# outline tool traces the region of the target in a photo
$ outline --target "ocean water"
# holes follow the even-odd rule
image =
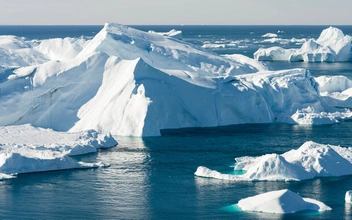
[[[80,156],[79,159],[88,162],[100,160],[112,164],[109,168],[99,169],[58,171],[42,173],[22,174],[17,178],[0,182],[0,219],[352,219],[352,207],[344,203],[344,195],[347,190],[352,190],[352,176],[321,178],[298,182],[235,182],[195,177],[194,173],[198,166],[204,166],[226,173],[233,172],[234,157],[262,155],[268,153],[281,153],[300,146],[309,139],[319,143],[346,146],[352,146],[352,121],[343,121],[337,125],[305,126],[278,124],[260,124],[238,125],[215,128],[192,128],[162,131],[162,136],[145,138],[116,137],[119,143],[117,147],[94,154]],[[234,41],[244,41],[243,46],[206,47],[216,53],[238,53],[250,56],[260,47],[279,44],[285,47],[291,47],[290,43],[286,44],[262,42],[264,33],[283,31],[281,39],[318,37],[324,26],[137,26],[144,30],[167,31],[173,28],[182,30],[185,41],[201,46],[213,44],[228,44],[235,45]],[[273,190],[277,190],[287,188],[304,196],[322,201],[332,208],[331,212],[309,212],[286,215],[279,215],[241,212],[234,206],[240,199]],[[22,36],[32,39],[39,39],[68,36],[73,37],[85,36],[91,37],[100,30],[101,26],[0,26],[0,35],[11,34]],[[282,62],[268,63],[274,69],[281,69],[301,67],[311,70],[313,75],[341,75],[352,76],[352,63],[315,64]],[[341,27],[345,33],[352,35],[352,26]]]

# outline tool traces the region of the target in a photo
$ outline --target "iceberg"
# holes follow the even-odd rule
[[[3,150],[7,146],[15,145],[20,147],[25,146],[35,150],[40,149],[49,149],[53,151],[57,151],[72,156],[98,152],[97,149],[110,148],[117,145],[116,140],[109,134],[100,134],[93,130],[90,130],[78,132],[58,132],[51,129],[46,129],[34,127],[28,124],[23,125],[11,126],[4,126],[0,127],[0,144]]]
[[[11,179],[17,177],[14,175],[9,175],[1,173],[0,174],[0,181],[3,180]]]
[[[274,38],[278,37],[278,35],[274,33],[267,33],[263,35],[260,37],[269,38]]]
[[[299,61],[310,62],[346,62],[351,61],[351,45],[352,37],[348,35],[344,35],[340,29],[334,27],[330,27],[322,31],[322,32],[317,40],[311,39],[307,41],[302,45],[300,49],[286,49],[279,47],[261,48],[254,53],[254,58],[258,60],[265,61],[274,61],[281,60],[295,62]]]
[[[352,81],[346,77],[344,76],[322,76],[315,78],[316,81],[319,85],[319,90],[322,97],[323,98],[324,98],[327,103],[329,103],[334,106],[340,108],[346,108],[351,109],[352,105]]]
[[[196,176],[235,181],[298,181],[320,177],[351,175],[352,173],[352,147],[346,148],[338,146],[326,145],[320,144],[310,141],[308,141],[296,150],[292,150],[280,155],[278,154],[271,154],[255,157],[247,157],[249,156],[235,158],[236,161],[235,170],[241,170],[246,172],[241,175],[223,174],[214,170],[209,169],[205,167],[199,167],[195,173]]]
[[[309,117],[313,114],[328,113],[341,113],[345,114],[347,110],[330,105],[320,94],[319,85],[307,70],[300,69],[273,71],[259,61],[240,55],[220,56],[188,43],[169,37],[137,30],[123,25],[106,23],[103,29],[92,39],[77,38],[51,39],[39,41],[31,41],[21,38],[7,36],[0,46],[1,51],[8,53],[0,65],[0,126],[30,124],[36,127],[50,128],[56,131],[78,132],[92,129],[103,134],[131,136],[159,136],[162,129],[174,129],[188,127],[207,127],[246,123],[268,123],[279,122],[296,124],[301,122],[291,117],[298,111],[309,108],[315,110],[302,117]],[[12,55],[17,59],[8,62]],[[337,122],[339,117],[334,120],[325,123]]]
[[[27,124],[26,125],[10,126],[0,127],[0,179],[14,178],[13,174],[49,171],[67,169],[89,168],[100,167],[105,167],[109,165],[102,162],[94,163],[86,163],[77,161],[70,156],[79,155],[95,152],[100,148],[109,148],[118,144],[110,135],[102,135],[92,130],[74,133],[62,132],[57,132],[50,129],[37,128]]]
[[[164,36],[171,37],[181,40],[182,40],[182,32],[181,30],[177,30],[173,29],[168,32],[156,32],[152,30],[148,31],[148,33],[152,33]]]
[[[332,210],[330,207],[319,201],[314,199],[308,198],[303,198],[299,195],[287,189],[282,189],[284,190],[273,191],[246,198],[239,201],[237,205],[244,211],[259,212],[279,214],[286,214],[309,210],[322,212]]]
[[[345,202],[348,203],[352,203],[352,191],[350,190],[346,192],[345,195]]]

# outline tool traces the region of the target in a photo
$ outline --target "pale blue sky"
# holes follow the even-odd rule
[[[232,24],[236,25],[259,24],[304,24],[308,25],[312,24],[337,25],[352,25],[352,0],[295,0],[291,1],[283,0],[0,0],[0,24],[97,24],[101,25],[107,22],[114,22],[124,24]]]

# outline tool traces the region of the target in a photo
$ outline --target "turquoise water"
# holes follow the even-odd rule
[[[217,128],[193,128],[162,131],[162,137],[139,138],[117,137],[119,144],[116,148],[78,157],[82,160],[88,162],[100,160],[112,164],[108,169],[72,170],[41,173],[21,174],[17,178],[0,182],[0,219],[313,219],[351,219],[352,207],[344,203],[344,193],[352,188],[352,176],[321,178],[299,182],[235,182],[197,177],[193,174],[200,165],[226,173],[233,172],[234,158],[241,156],[254,156],[269,153],[282,153],[302,145],[305,141],[312,140],[319,143],[346,146],[352,146],[352,121],[344,121],[339,124],[316,126],[303,126],[279,124],[258,124],[229,126]],[[322,201],[332,208],[331,212],[318,213],[314,212],[307,212],[290,215],[279,215],[241,212],[234,206],[240,199],[273,190],[277,190],[287,188],[304,196]],[[232,36],[227,28],[214,27],[217,31],[207,35],[211,31],[199,26],[187,29],[186,40],[198,43],[209,38],[215,39],[234,38],[249,37],[249,28],[259,35],[288,27],[269,26],[255,27],[244,27],[238,36]],[[302,66],[312,70],[313,75],[327,74],[331,75],[338,74],[351,75],[351,64],[313,64],[280,62],[272,63],[274,70]],[[312,33],[306,28],[300,29],[296,27],[296,33],[304,32],[303,36],[319,35],[321,29],[314,27]],[[100,30],[95,26],[74,33],[88,35]],[[56,27],[37,27],[41,30],[32,32],[26,36],[34,38],[46,29]],[[171,28],[154,26],[144,28],[159,31]],[[60,35],[70,36],[71,30],[60,29]],[[50,37],[57,36],[52,32]],[[248,53],[242,50],[243,54]]]
[[[249,219],[264,218],[287,219],[308,218],[312,216],[317,219],[342,219],[350,215],[352,208],[344,204],[344,193],[352,187],[352,176],[333,178],[322,178],[299,182],[234,182],[196,177],[193,174],[198,166],[202,165],[225,172],[231,172],[235,157],[246,155],[260,155],[273,152],[280,153],[298,147],[306,141],[311,140],[321,143],[338,144],[350,147],[351,139],[352,121],[346,121],[340,124],[319,126],[296,126],[280,124],[240,125],[218,128],[194,129],[183,129],[175,131],[164,131],[162,137],[138,138],[116,137],[120,144],[115,148],[80,157],[84,161],[100,160],[111,163],[111,167],[105,169],[77,170],[27,174],[20,175],[15,179],[0,182],[0,218],[54,218],[58,219],[69,218],[102,219]],[[278,190],[287,188],[305,197],[319,199],[334,209],[330,212],[320,213],[301,213],[294,215],[277,215],[246,213],[226,209],[226,207],[235,204],[242,198],[273,190]]]

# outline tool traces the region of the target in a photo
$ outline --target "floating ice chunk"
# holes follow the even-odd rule
[[[239,181],[298,181],[318,177],[352,175],[352,149],[337,146],[323,145],[310,141],[305,143],[299,149],[289,151],[281,155],[273,154],[269,154],[257,157],[244,157],[236,158],[235,170],[242,170],[246,172],[241,175],[222,174],[219,172],[203,167],[199,167],[196,172],[195,175],[203,177]]]
[[[152,30],[149,30],[148,33],[152,33],[164,36],[171,37],[181,40],[182,40],[182,32],[181,30],[177,30],[173,29],[168,32],[156,32]]]
[[[7,146],[7,149],[0,152],[0,172],[6,174],[23,173],[38,172],[59,170],[68,169],[79,169],[84,168],[105,167],[109,165],[102,163],[88,163],[78,162],[70,157],[64,153],[61,153],[57,151],[33,149],[24,145],[20,146],[16,145],[11,145],[11,148]]]
[[[6,126],[0,127],[0,143],[3,149],[7,146],[14,145],[19,146],[17,147],[25,146],[32,149],[48,149],[54,151],[61,152],[70,155],[78,155],[96,152],[100,148],[109,148],[117,145],[116,140],[109,134],[106,135],[100,134],[93,130],[78,132],[59,132],[49,129],[37,128],[27,124],[26,125],[10,126]]]
[[[263,35],[260,37],[274,38],[276,38],[278,35],[274,33],[267,33]]]
[[[277,47],[273,47],[266,49],[260,49],[254,54],[254,58],[260,61],[268,61],[285,60],[289,60],[289,59],[291,55],[294,51],[294,49],[286,49],[279,47],[275,46]]]
[[[202,48],[214,49],[225,48],[226,48],[226,44],[218,44],[208,43],[204,43],[202,46]]]
[[[10,175],[2,173],[0,173],[0,180],[5,180],[9,179],[16,178],[16,175]]]
[[[75,133],[57,132],[50,129],[35,128],[29,125],[20,125],[18,126],[12,126],[0,127],[0,177],[9,179],[11,174],[50,171],[66,169],[90,168],[99,167],[106,167],[110,165],[101,162],[95,163],[89,163],[79,162],[69,156],[72,155],[78,155],[96,152],[98,148],[114,147],[118,143],[109,135],[101,135],[92,130],[88,131]]]
[[[346,192],[345,197],[345,202],[348,203],[352,203],[352,190],[350,190]]]
[[[317,40],[311,39],[305,42],[300,49],[284,49],[279,47],[261,48],[254,53],[254,58],[258,60],[267,60],[271,61],[278,60],[284,60],[294,62],[298,61],[313,62],[344,62],[351,61],[351,45],[352,37],[348,35],[345,36],[341,30],[333,27],[330,27],[324,30],[323,30],[320,36]],[[287,56],[282,56],[281,54],[285,54]]]
[[[299,195],[287,189],[282,190],[273,191],[242,199],[238,202],[238,206],[244,211],[260,212],[282,214],[295,213],[301,211],[310,210],[322,212],[323,211],[329,211],[333,209],[321,202],[314,199],[308,198],[303,198]]]
[[[352,113],[348,108],[344,111],[340,112],[328,112],[330,113],[324,112],[316,112],[313,107],[309,107],[299,110],[297,110],[296,113],[291,116],[291,117],[297,124],[306,125],[310,125],[315,124],[313,125],[332,124],[337,123],[342,119],[348,119],[352,118]]]

